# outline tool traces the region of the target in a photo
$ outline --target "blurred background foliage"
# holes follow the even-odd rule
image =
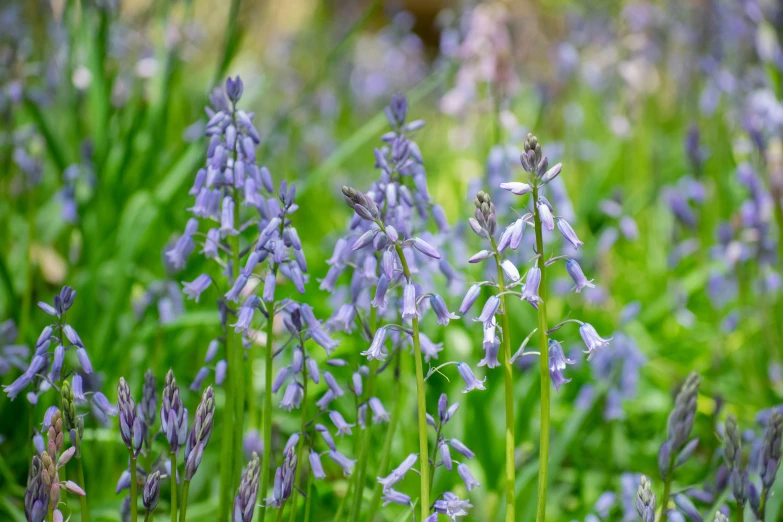
[[[36,307],[69,283],[79,294],[68,321],[78,329],[111,398],[119,375],[138,387],[148,366],[161,378],[170,366],[185,383],[194,377],[219,321],[213,303],[185,303],[176,289],[202,272],[204,261],[193,258],[184,271],[167,270],[161,252],[183,231],[192,197],[186,194],[205,155],[203,108],[210,90],[230,74],[241,74],[245,84],[244,107],[254,111],[263,142],[258,155],[276,180],[297,181],[299,209],[296,222],[311,269],[306,298],[320,318],[332,315],[330,296],[317,288],[334,244],[349,215],[338,190],[343,183],[366,188],[375,178],[372,150],[387,127],[381,109],[396,90],[409,95],[411,116],[428,121],[417,137],[429,174],[430,191],[455,226],[464,226],[476,188],[487,187],[490,151],[500,142],[518,146],[529,129],[565,167],[561,177],[572,203],[576,230],[586,245],[582,263],[599,285],[577,297],[560,294],[550,300],[550,317],[565,317],[571,309],[604,333],[617,332],[634,340],[645,359],[638,378],[638,394],[623,397],[621,415],[605,418],[607,384],[585,363],[569,374],[574,379],[553,398],[551,520],[585,519],[604,490],[622,492],[621,476],[627,472],[657,476],[657,454],[676,389],[691,370],[704,376],[695,428],[703,444],[677,479],[682,487],[703,482],[718,465],[716,432],[726,410],[737,414],[743,427],[754,428],[756,412],[780,403],[783,300],[780,294],[779,192],[775,200],[775,177],[781,173],[779,6],[749,1],[527,1],[483,4],[487,35],[499,24],[509,31],[511,45],[501,53],[481,48],[495,68],[469,92],[459,92],[466,60],[459,46],[476,22],[474,3],[442,0],[410,1],[141,1],[9,0],[0,9],[0,318],[15,320],[19,343],[32,345],[46,319]],[[503,457],[500,373],[488,372],[488,391],[461,396],[458,381],[430,378],[427,398],[433,408],[441,390],[464,402],[458,436],[477,453],[476,475],[483,487],[473,492],[471,520],[495,520]],[[0,511],[4,520],[19,520],[20,490],[29,462],[29,438],[47,405],[0,399]],[[535,369],[517,372],[519,520],[533,520],[538,429],[538,378]],[[98,520],[116,520],[119,501],[112,488],[126,461],[116,429],[89,425],[86,440],[103,441],[85,454],[90,502]],[[446,360],[480,357],[480,333],[467,318],[440,330],[425,322],[426,333],[445,346]],[[772,202],[758,212],[768,227],[747,227],[744,205],[749,193],[736,173],[742,165],[755,169]],[[209,474],[201,474],[191,488],[191,520],[212,520],[216,502]],[[346,482],[338,477],[318,485],[316,512],[332,513]],[[407,393],[409,417],[394,442],[394,455],[400,458],[415,448],[413,393]],[[535,326],[535,315],[516,302],[511,309],[516,344]],[[720,224],[729,223],[743,252],[736,263],[718,235]],[[678,212],[671,194],[690,194],[689,181],[697,181],[702,192],[685,203],[694,219]],[[365,343],[358,336],[342,338],[338,353],[354,360]],[[277,431],[288,434],[295,418],[276,413]],[[780,493],[771,500],[769,520],[779,520]],[[393,520],[402,509],[392,505],[378,519]],[[630,216],[637,229],[621,231],[621,216]],[[197,395],[185,392],[186,405],[195,407]],[[3,379],[7,385],[19,372],[13,367]],[[253,368],[259,394],[262,368]],[[605,519],[622,520],[620,507]],[[469,267],[466,282],[481,276]],[[203,466],[216,466],[214,453]]]

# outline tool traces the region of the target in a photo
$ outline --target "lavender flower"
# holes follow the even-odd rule
[[[465,363],[458,363],[458,370],[461,376],[465,382],[465,387],[462,391],[463,393],[467,393],[475,389],[481,390],[485,390],[484,383],[486,380],[486,378],[480,381],[476,379],[472,371],[469,366]]]
[[[122,376],[119,381],[118,392],[119,420],[120,430],[123,441],[128,449],[132,452],[133,458],[137,457],[141,449],[143,435],[144,431],[141,419],[137,417],[136,410],[136,405],[133,399],[128,384]]]
[[[651,483],[647,477],[642,476],[639,488],[638,487],[636,502],[636,509],[643,522],[655,522],[656,500],[655,494],[652,492]]]
[[[470,491],[474,488],[480,485],[475,479],[467,466],[463,463],[459,463],[457,469],[459,475],[462,479],[465,484],[467,490]]]
[[[562,371],[566,369],[566,365],[571,365],[575,363],[573,360],[567,358],[564,353],[560,343],[550,338],[549,343],[549,370],[552,383],[558,392],[563,384],[571,381],[563,376]]]
[[[160,481],[161,475],[159,471],[156,471],[148,475],[142,494],[142,501],[146,511],[151,514],[157,506],[160,498]]]
[[[522,294],[521,299],[530,303],[534,308],[538,309],[538,304],[541,300],[539,293],[539,288],[541,280],[541,270],[537,267],[531,267],[526,276],[525,285]]]
[[[184,455],[185,463],[185,480],[191,480],[195,474],[201,462],[203,455],[212,433],[215,408],[213,388],[210,385],[204,392],[200,403],[197,408],[191,429],[187,439]]]
[[[595,287],[591,280],[588,281],[577,261],[573,259],[569,259],[566,263],[566,269],[569,275],[574,281],[576,294],[586,287],[595,288]]]
[[[259,487],[260,465],[258,454],[253,453],[250,461],[244,471],[242,477],[237,493],[234,500],[232,515],[232,522],[251,522],[255,509],[257,495]]]
[[[162,397],[162,401],[160,414],[161,422],[161,428],[169,444],[170,452],[176,455],[181,447],[186,443],[187,436],[188,414],[179,396],[179,389],[171,369],[166,376],[165,384]]]
[[[593,356],[596,350],[606,347],[611,339],[604,339],[600,337],[594,327],[588,323],[584,323],[579,327],[580,334],[587,348],[587,350],[583,352],[588,354],[588,361]]]

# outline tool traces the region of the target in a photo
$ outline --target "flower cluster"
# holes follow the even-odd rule
[[[52,384],[61,381],[66,353],[69,349],[74,350],[83,372],[88,375],[94,372],[86,349],[80,337],[74,328],[66,322],[66,314],[73,304],[77,292],[68,286],[64,286],[59,294],[55,296],[54,305],[42,302],[37,303],[39,307],[46,313],[54,318],[54,322],[44,328],[36,342],[35,351],[31,360],[24,373],[10,385],[4,386],[4,390],[12,400],[31,384],[36,383],[36,391],[27,394],[28,400],[33,404],[37,403],[39,395],[51,388]]]

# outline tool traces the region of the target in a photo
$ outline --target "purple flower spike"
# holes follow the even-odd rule
[[[482,380],[477,380],[469,366],[465,363],[458,363],[458,370],[465,383],[465,387],[462,391],[463,393],[467,393],[475,389],[482,390],[486,389],[484,385],[486,378]]]
[[[575,284],[575,290],[577,294],[585,287],[595,288],[595,286],[592,282],[592,280],[588,280],[584,274],[581,267],[575,259],[569,259],[566,263],[566,270],[573,280]]]
[[[541,270],[537,267],[531,267],[527,274],[524,288],[521,299],[529,302],[534,308],[538,309],[538,303],[542,301],[538,294],[541,278]]]
[[[564,219],[560,218],[557,222],[558,228],[564,238],[576,249],[584,244],[581,240],[579,240],[570,224]]]
[[[209,287],[212,281],[211,277],[205,274],[201,274],[193,282],[184,282],[183,285],[184,289],[183,290],[189,299],[193,299],[198,302],[201,294]]]
[[[595,350],[607,347],[612,338],[605,339],[600,337],[595,328],[588,323],[584,323],[579,327],[580,334],[587,348],[584,352],[589,354],[587,358],[590,360],[594,354]]]

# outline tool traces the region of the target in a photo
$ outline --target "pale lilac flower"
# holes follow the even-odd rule
[[[468,290],[459,308],[459,313],[464,314],[471,308],[480,295],[481,291],[481,286],[477,284],[473,284]]]
[[[345,476],[349,476],[352,473],[356,460],[350,459],[338,451],[334,450],[330,450],[328,454],[331,459],[342,468]]]
[[[470,263],[477,263],[480,261],[493,257],[494,253],[490,251],[486,250],[481,250],[472,256],[469,260]]]
[[[332,393],[333,393],[335,397],[342,397],[344,394],[344,392],[337,382],[333,375],[328,371],[324,371],[323,376],[324,380]]]
[[[386,477],[377,479],[380,484],[382,484],[384,491],[391,489],[395,484],[399,483],[412,468],[418,458],[418,454],[409,454],[401,464],[396,468]]]
[[[608,346],[609,342],[611,338],[607,339],[601,338],[594,327],[588,323],[583,323],[579,329],[580,334],[587,348],[587,350],[583,352],[589,354],[587,358],[589,361],[596,350]]]
[[[527,194],[532,192],[532,186],[526,183],[516,182],[505,182],[500,184],[500,188],[508,191],[514,194],[519,196]]]
[[[575,290],[578,294],[584,287],[596,288],[592,281],[587,279],[577,261],[573,259],[569,259],[566,263],[566,270],[573,280],[575,284]]]
[[[320,457],[319,453],[318,453],[311,448],[309,453],[309,457],[310,467],[316,479],[322,479],[326,477]]]
[[[500,305],[500,299],[495,295],[491,295],[488,299],[483,308],[481,314],[478,318],[474,318],[474,321],[483,323],[485,329],[490,327],[492,323],[494,317],[497,312]]]
[[[212,281],[211,277],[205,274],[201,274],[193,282],[183,282],[183,290],[189,299],[193,299],[198,302],[202,293],[209,287]]]
[[[441,256],[436,249],[423,240],[419,238],[415,238],[413,241],[413,246],[419,251],[425,255],[432,258],[437,259],[441,259]]]
[[[386,489],[382,497],[384,507],[391,503],[405,506],[409,506],[411,504],[411,500],[410,496],[392,489]]]
[[[442,442],[439,447],[439,451],[444,467],[451,472],[452,468],[452,461],[449,446],[444,442]]]
[[[541,200],[538,204],[538,209],[540,218],[542,225],[546,230],[550,231],[554,230],[554,219],[549,206],[547,203]]]
[[[323,439],[325,444],[332,450],[336,449],[334,441],[330,433],[326,427],[322,424],[316,424],[314,429],[320,433]]]
[[[541,270],[537,267],[531,267],[527,274],[521,299],[529,302],[534,308],[538,309],[538,303],[542,301],[538,294],[541,280]]]
[[[337,429],[337,436],[341,436],[346,434],[350,435],[352,434],[351,427],[356,426],[353,424],[348,424],[343,417],[337,410],[332,410],[329,412],[329,416],[332,421]]]
[[[287,386],[283,397],[280,403],[280,407],[286,411],[290,411],[300,406],[303,396],[303,392],[298,382],[294,381]]]
[[[578,239],[573,229],[567,221],[561,218],[557,219],[557,226],[563,237],[565,239],[576,249],[580,246],[585,245],[582,241]]]
[[[464,457],[468,459],[471,459],[476,455],[460,441],[457,439],[453,438],[447,440],[447,443],[457,452]]]
[[[441,295],[433,294],[430,299],[431,306],[437,317],[437,323],[445,326],[448,325],[451,319],[457,319],[460,317],[449,312],[447,307]]]
[[[462,391],[463,393],[467,393],[475,389],[482,390],[486,389],[484,385],[486,378],[482,380],[477,380],[469,366],[465,363],[458,363],[458,370],[465,383],[465,387]]]
[[[385,274],[381,274],[378,280],[377,284],[374,298],[371,303],[372,306],[376,308],[386,308],[386,301],[385,296],[388,289],[389,284],[389,280]],[[350,309],[355,309],[352,305]]]
[[[501,263],[501,267],[504,273],[511,281],[515,282],[519,281],[521,277],[515,265],[510,260],[506,259]]]
[[[368,402],[373,414],[373,423],[384,422],[389,422],[389,416],[383,405],[380,400],[376,397],[371,397]]]
[[[473,476],[468,467],[463,463],[458,463],[457,471],[460,476],[465,484],[467,490],[470,491],[474,488],[480,485]]]
[[[450,517],[454,520],[458,517],[468,516],[467,509],[472,507],[469,501],[459,499],[457,496],[450,492],[443,493],[443,499],[436,500],[433,506],[436,513],[444,514]]]
[[[402,319],[408,319],[417,318],[420,316],[417,309],[416,302],[416,289],[414,284],[408,283],[404,284],[403,297]]]

